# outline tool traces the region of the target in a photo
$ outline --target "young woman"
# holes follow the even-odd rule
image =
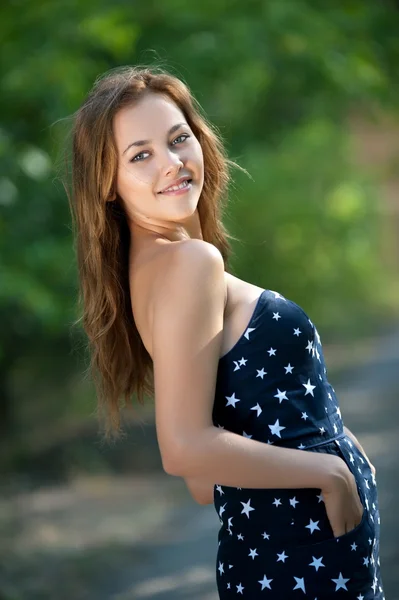
[[[107,437],[120,430],[119,406],[136,392],[141,403],[144,393],[154,394],[157,435],[165,472],[184,478],[194,498],[201,504],[214,502],[220,521],[216,579],[220,598],[282,599],[307,597],[320,600],[343,597],[354,600],[383,599],[379,554],[380,521],[374,469],[355,436],[344,427],[336,394],[327,379],[321,343],[316,327],[300,307],[277,292],[241,280],[227,271],[230,238],[221,221],[231,164],[215,128],[209,124],[183,81],[158,69],[126,67],[111,71],[97,80],[75,117],[73,132],[73,185],[70,197],[75,222],[83,314],[82,321],[89,340],[100,409],[107,411]]]

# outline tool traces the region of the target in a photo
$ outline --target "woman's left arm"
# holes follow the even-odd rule
[[[343,428],[346,435],[350,438],[367,460],[370,466],[372,472],[375,477],[376,471],[376,470],[368,458],[366,453],[364,449],[354,434],[345,426]]]
[[[184,480],[189,490],[191,495],[195,501],[199,504],[203,505],[212,504],[214,501],[214,485],[207,480],[202,480],[204,479],[186,477]]]

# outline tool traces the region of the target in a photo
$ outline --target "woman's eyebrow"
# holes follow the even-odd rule
[[[146,145],[151,143],[151,140],[137,140],[137,141],[130,143],[124,151],[122,155],[123,155],[133,146],[141,146]],[[188,124],[183,122],[181,123],[175,124],[175,125],[171,127],[167,134],[168,135],[170,135],[182,126]]]

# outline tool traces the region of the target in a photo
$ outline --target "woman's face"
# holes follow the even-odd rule
[[[204,174],[203,153],[199,142],[190,128],[181,110],[168,98],[159,94],[150,93],[135,104],[120,110],[114,117],[113,128],[118,154],[117,191],[123,202],[129,218],[134,222],[151,230],[175,229],[174,224],[181,224],[195,213],[203,185]],[[190,179],[188,186],[177,192],[165,191],[181,179]]]

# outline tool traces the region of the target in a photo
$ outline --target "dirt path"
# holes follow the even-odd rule
[[[216,600],[215,575],[216,538],[219,522],[213,506],[201,507],[192,501],[182,480],[160,473],[144,476],[103,476],[82,478],[68,485],[6,497],[3,493],[0,503],[0,600],[127,600],[152,598],[156,600]],[[399,489],[399,437],[398,433],[399,415],[398,375],[399,370],[399,331],[379,341],[363,360],[338,373],[329,373],[329,378],[340,398],[344,422],[359,438],[377,469],[381,514],[381,566],[387,600],[399,600],[399,520],[396,508]]]

